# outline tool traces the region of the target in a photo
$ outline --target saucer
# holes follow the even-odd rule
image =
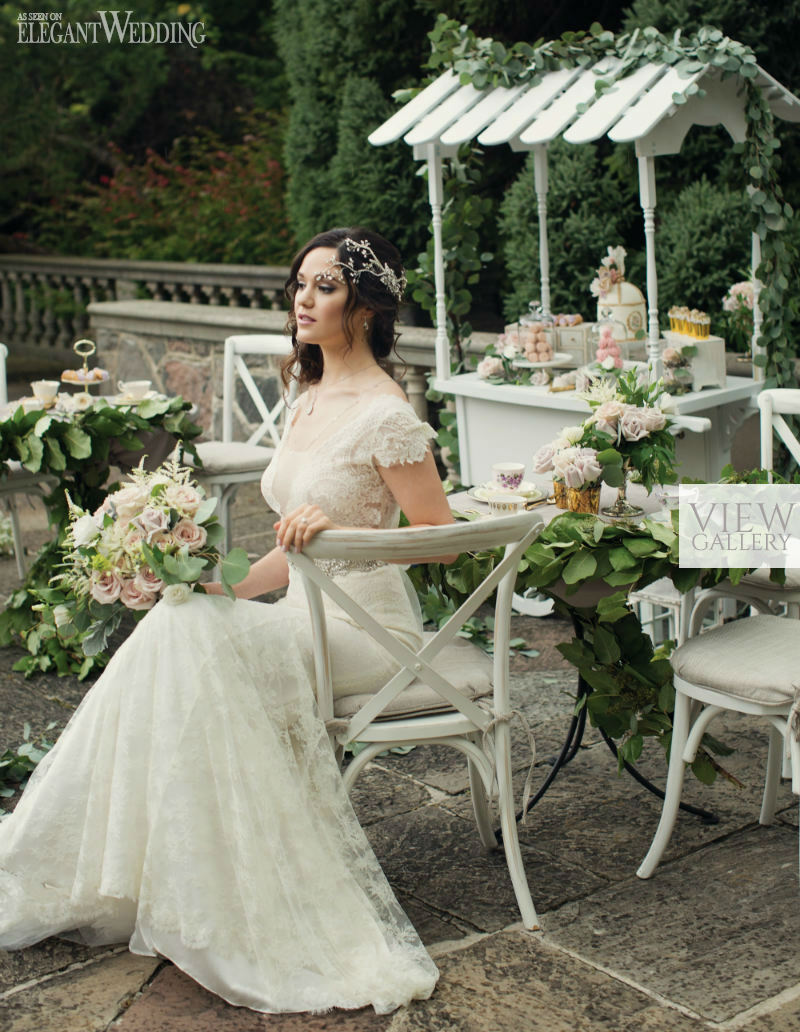
[[[544,497],[544,492],[531,481],[523,481],[516,489],[505,491],[497,486],[494,482],[490,481],[470,489],[467,493],[473,499],[486,503],[491,494],[514,494],[523,496],[529,501]]]
[[[137,398],[127,395],[122,394],[108,397],[108,403],[114,406],[136,406],[148,400],[152,400],[161,396],[155,390],[149,390],[143,397]]]

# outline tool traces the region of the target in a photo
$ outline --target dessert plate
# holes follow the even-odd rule
[[[512,491],[505,491],[497,486],[491,481],[490,481],[472,488],[467,492],[470,498],[486,503],[491,494],[503,494],[503,493],[520,495],[529,501],[544,497],[544,492],[532,482],[528,481],[523,481],[518,488]]]

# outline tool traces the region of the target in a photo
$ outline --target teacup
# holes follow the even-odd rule
[[[523,480],[525,468],[523,463],[505,462],[503,463],[497,463],[492,466],[493,480],[498,490],[513,491],[518,489]]]
[[[54,401],[58,392],[60,386],[58,381],[42,380],[38,380],[31,383],[32,392],[35,398],[44,403],[50,403]]]
[[[496,492],[488,496],[487,500],[491,514],[496,516],[507,515],[519,512],[523,510],[526,500],[523,496],[511,494],[506,492]]]
[[[121,394],[128,399],[138,401],[144,399],[151,387],[151,380],[136,380],[134,381],[119,381],[117,385]]]

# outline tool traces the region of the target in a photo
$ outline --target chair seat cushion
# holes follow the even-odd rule
[[[273,447],[248,444],[244,442],[228,442],[210,441],[197,444],[197,451],[203,465],[199,475],[211,476],[233,472],[262,471],[266,468],[274,453]]]
[[[800,570],[792,569],[787,569],[785,584],[781,586],[770,579],[770,569],[758,569],[752,573],[744,575],[739,582],[741,586],[752,586],[762,589],[767,589],[777,597],[784,591],[792,590],[800,592]]]
[[[456,638],[438,654],[432,663],[433,668],[469,699],[476,699],[490,694],[492,690],[492,660],[481,648],[464,638]],[[402,691],[376,720],[387,720],[412,717],[453,711],[453,707],[434,690],[416,679]],[[373,697],[369,694],[362,694],[340,696],[334,702],[334,715],[339,718],[350,718]],[[434,636],[431,632],[424,635],[427,641]]]
[[[675,673],[688,682],[722,692],[738,699],[770,704],[780,704],[793,700],[795,691],[800,684],[800,624],[797,620],[767,615],[759,615],[733,621],[689,640],[675,650],[670,658]]]

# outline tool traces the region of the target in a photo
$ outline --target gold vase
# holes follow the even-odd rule
[[[578,489],[566,488],[566,497],[567,509],[574,512],[597,514],[599,510],[600,490],[599,485]]]
[[[561,509],[567,509],[567,489],[565,484],[563,481],[553,480],[553,493],[556,506]]]

